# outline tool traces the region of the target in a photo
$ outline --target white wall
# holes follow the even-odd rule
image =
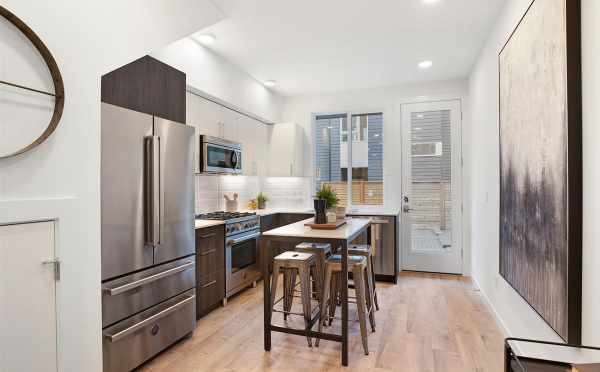
[[[453,99],[461,99],[463,111],[467,110],[469,104],[468,99],[468,85],[466,79],[449,81],[412,84],[327,94],[286,97],[284,101],[283,117],[285,121],[297,123],[303,127],[305,135],[305,175],[314,175],[314,166],[312,146],[312,115],[323,113],[335,113],[352,111],[375,112],[383,112],[384,128],[384,199],[385,207],[392,208],[400,208],[401,201],[401,104],[406,103]],[[469,252],[468,239],[464,239],[463,247],[465,252],[464,273],[469,275],[471,266]],[[468,234],[469,227],[464,223],[465,234]]]
[[[271,122],[281,122],[281,114],[283,99],[280,95],[269,89],[245,72],[222,57],[214,53],[193,39],[189,37],[175,42],[155,52],[152,56],[186,73],[188,85],[235,108]]]
[[[531,0],[509,0],[482,51],[470,77],[469,90],[471,111],[470,126],[465,129],[466,139],[466,180],[471,183],[468,187],[471,198],[466,206],[471,209],[471,221],[472,273],[509,335],[560,341],[560,339],[552,330],[535,312],[499,275],[499,157],[498,118],[498,53],[529,5]],[[584,173],[583,201],[584,205],[583,248],[583,343],[600,346],[600,315],[597,310],[600,306],[600,269],[600,250],[600,236],[597,231],[600,220],[600,199],[597,194],[600,183],[600,169],[596,166],[600,151],[597,144],[600,139],[600,108],[597,101],[600,96],[600,74],[597,67],[600,63],[600,27],[597,21],[600,16],[600,3],[596,0],[583,0],[583,117],[583,151]]]
[[[222,19],[222,13],[208,0],[114,0],[98,1],[66,0],[58,1],[0,0],[0,4],[13,12],[23,20],[40,36],[54,56],[61,70],[65,86],[65,102],[64,115],[58,128],[48,141],[32,151],[12,159],[0,160],[0,223],[45,219],[58,219],[57,250],[63,263],[61,280],[58,284],[59,330],[59,362],[61,371],[101,371],[100,244],[100,76],[153,50]]]

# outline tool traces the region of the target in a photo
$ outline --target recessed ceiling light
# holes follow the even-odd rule
[[[428,4],[432,4],[437,2],[440,0],[422,0],[423,3]]]
[[[430,68],[433,64],[433,62],[429,60],[427,60],[420,62],[418,65],[418,67],[422,69],[426,69]]]
[[[214,44],[216,40],[216,36],[212,34],[200,34],[195,37],[197,41],[201,43],[206,45],[210,45]]]
[[[268,80],[264,82],[264,85],[268,87],[274,87],[276,85],[276,81],[274,80]]]

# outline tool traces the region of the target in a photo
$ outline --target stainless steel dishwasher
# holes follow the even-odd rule
[[[367,242],[374,247],[374,267],[377,280],[397,283],[397,274],[399,271],[399,267],[398,263],[399,259],[398,240],[397,234],[398,230],[398,216],[350,215],[353,217],[366,217],[372,219],[371,232],[369,236],[363,236],[352,242],[358,244],[366,244]]]

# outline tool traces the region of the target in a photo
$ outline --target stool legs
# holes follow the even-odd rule
[[[304,319],[305,323],[305,329],[308,330],[310,326],[312,312],[311,309],[311,299],[312,295],[311,290],[310,275],[310,271],[308,267],[303,267],[299,269],[300,273],[301,283],[301,293]],[[309,347],[312,347],[312,341],[310,337],[307,337],[307,340]],[[293,287],[292,290],[293,293]]]
[[[322,296],[320,302],[320,317],[318,323],[318,331],[322,332],[323,323],[328,321],[329,316],[325,315],[328,307],[327,304],[330,299],[331,289],[332,271],[330,268],[326,268],[325,273],[323,289]],[[315,346],[319,346],[320,339],[317,338],[315,341]]]
[[[352,268],[354,280],[358,312],[363,348],[365,355],[369,355],[368,346],[366,318],[368,313],[370,319],[372,330],[375,330],[374,317],[371,321],[371,317],[374,310],[373,304],[373,300],[370,300],[369,292],[366,287],[368,282],[369,275],[365,266],[355,265]],[[318,331],[322,332],[323,325],[327,324],[331,325],[337,305],[337,297],[341,290],[340,286],[342,282],[340,272],[334,272],[331,267],[327,266],[325,270],[325,275],[323,288],[323,292],[320,304],[320,315]],[[315,346],[319,346],[319,339],[315,339]],[[369,310],[366,309],[368,304]]]
[[[379,311],[379,307],[378,302],[376,288],[376,282],[374,266],[374,261],[372,256],[369,256],[368,268],[369,267],[370,268],[372,287],[373,297],[376,310]]]
[[[363,273],[364,283],[366,284],[365,293],[366,297],[366,301],[368,308],[369,321],[371,326],[371,330],[375,333],[375,314],[374,314],[376,306],[375,297],[374,279],[372,275],[372,271],[370,270],[371,266],[369,264],[369,259],[367,259],[367,266]]]
[[[271,310],[272,308],[273,310],[276,297],[277,288],[278,282],[278,278],[280,273],[281,265],[280,265],[276,262],[274,262],[272,276],[273,276],[271,284],[271,297],[270,302]],[[285,281],[285,273],[284,275],[284,283]]]
[[[283,302],[284,316],[284,320],[287,320],[288,312],[290,312],[292,307],[293,301],[294,290],[296,285],[296,281],[297,271],[294,269],[284,270],[284,293]]]
[[[365,296],[366,292],[365,285],[365,280],[358,279],[354,280],[359,321],[361,333],[362,342],[365,355],[369,355],[368,346],[367,336],[366,321],[366,308],[365,303],[366,299]],[[354,266],[352,272],[353,270],[353,278],[364,278],[364,274],[363,269],[359,266]]]

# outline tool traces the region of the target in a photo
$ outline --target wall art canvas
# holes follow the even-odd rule
[[[571,0],[534,0],[499,54],[500,92],[500,273],[505,279],[562,338],[571,343],[579,343],[581,330],[581,80],[580,39],[580,2]]]

